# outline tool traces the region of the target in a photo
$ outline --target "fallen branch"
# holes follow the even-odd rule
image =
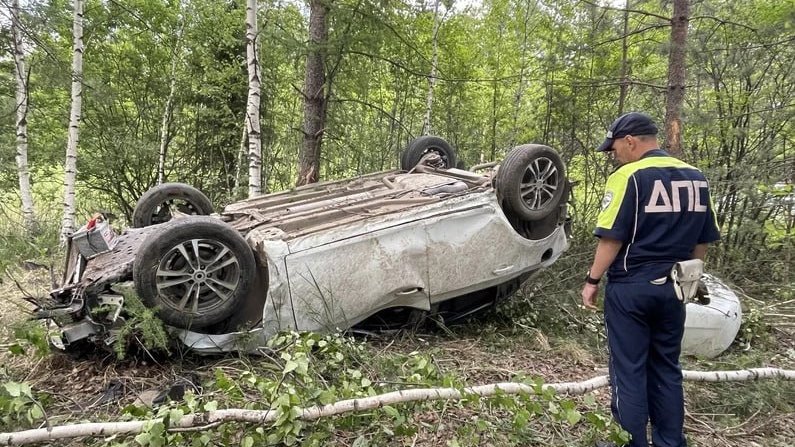
[[[521,383],[505,382],[500,383],[468,387],[461,390],[453,388],[435,388],[400,390],[370,397],[344,400],[331,404],[300,409],[298,419],[309,421],[344,413],[368,410],[404,402],[443,400],[460,400],[473,395],[488,397],[498,394],[535,394],[536,387]],[[140,433],[148,423],[159,422],[160,418],[142,421],[87,423],[58,426],[7,433],[0,433],[0,445],[24,445],[60,439],[107,436],[118,434],[131,434]],[[278,416],[276,412],[268,410],[223,409],[187,415],[169,425],[169,429],[181,431],[200,430],[229,421],[263,424],[273,422]],[[795,380],[795,371],[775,368],[757,368],[737,371],[683,371],[684,379],[690,381],[713,382],[754,380],[766,378],[778,378],[786,380]],[[608,376],[602,375],[584,381],[542,385],[542,389],[552,389],[561,394],[580,395],[608,385]]]
[[[778,378],[786,380],[795,380],[795,370],[790,370],[775,368],[752,368],[750,369],[731,371],[683,371],[684,380],[699,382],[718,382],[741,381]]]
[[[771,313],[765,313],[764,316],[767,317],[771,317],[790,318],[795,318],[795,314],[789,314]]]

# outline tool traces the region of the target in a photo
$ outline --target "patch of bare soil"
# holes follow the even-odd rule
[[[538,332],[534,338],[529,338],[524,334],[515,334],[510,337],[498,334],[487,337],[478,337],[434,334],[406,336],[389,340],[377,339],[370,341],[370,346],[380,353],[407,353],[415,351],[433,354],[435,362],[441,372],[453,372],[473,385],[514,380],[519,375],[527,377],[540,377],[547,383],[577,381],[599,374],[596,369],[600,368],[597,360],[598,354],[590,352],[578,345],[564,341],[551,341]]]
[[[5,351],[12,334],[13,324],[22,320],[30,314],[31,305],[24,300],[23,296],[45,296],[49,276],[41,269],[30,271],[22,270],[13,274],[0,279],[0,352]]]
[[[547,336],[537,330],[513,331],[506,327],[481,332],[472,326],[457,333],[435,332],[428,334],[398,332],[367,339],[367,348],[371,355],[406,355],[415,351],[431,355],[440,372],[449,373],[473,385],[515,380],[517,376],[540,377],[547,383],[578,381],[606,373],[606,358],[603,350],[591,350],[570,339]],[[53,425],[69,420],[116,420],[125,406],[132,404],[151,404],[152,400],[175,384],[188,382],[197,385],[211,380],[214,368],[227,368],[230,359],[192,358],[180,361],[157,359],[118,362],[109,354],[95,354],[83,359],[56,353],[42,359],[11,357],[3,352],[1,359],[9,370],[24,371],[22,379],[35,389],[51,396],[48,406],[48,417]],[[686,430],[691,446],[719,447],[728,446],[792,446],[795,438],[795,413],[759,411],[738,414],[719,406],[727,396],[718,392],[725,384],[716,383],[687,386],[688,413],[686,419]],[[447,446],[449,441],[465,433],[475,445],[496,446],[516,443],[517,434],[505,430],[513,415],[484,403],[462,407],[453,403],[440,403],[432,410],[424,410],[415,417],[418,432],[411,439],[395,438],[394,445]],[[523,445],[589,445],[584,442],[571,444],[584,429],[561,432],[559,427],[536,426],[532,422],[520,437]],[[746,366],[772,366],[792,368],[795,358],[787,353],[795,348],[792,334],[788,331],[774,331],[778,345],[770,364]],[[795,401],[795,388],[791,383],[778,385],[780,399]],[[606,388],[595,392],[599,407],[609,413],[609,393]],[[357,436],[339,432],[335,445],[351,445]],[[740,396],[751,391],[744,384],[733,384],[733,393]],[[479,421],[499,429],[480,431],[473,429]],[[687,360],[686,368],[703,369],[697,361]]]
[[[469,385],[478,385],[519,380],[523,378],[542,379],[544,383],[555,383],[580,381],[607,373],[599,361],[599,355],[567,340],[548,339],[540,330],[514,334],[490,333],[481,337],[462,334],[413,334],[399,333],[394,337],[386,337],[370,340],[368,345],[376,355],[403,354],[415,352],[431,355],[440,373],[449,373],[464,380]],[[461,406],[451,402],[439,405],[433,410],[425,410],[416,416],[417,434],[407,442],[396,441],[394,445],[402,445],[444,447],[454,438],[462,445],[498,446],[507,445],[534,445],[538,446],[561,445],[590,445],[584,443],[572,444],[572,434],[583,433],[582,427],[560,432],[560,426],[543,425],[531,423],[518,434],[506,430],[514,416],[502,408],[492,406],[483,400],[479,405]],[[607,389],[593,392],[603,409],[610,407]],[[479,423],[487,429],[477,429]]]
[[[433,354],[436,363],[442,371],[454,372],[472,385],[509,381],[520,375],[543,378],[545,383],[579,381],[607,373],[606,353],[590,351],[570,340],[549,339],[540,334],[508,335],[493,334],[481,337],[459,337],[444,335],[405,336],[386,340],[374,340],[369,344],[380,353],[406,353],[414,351]],[[686,385],[686,431],[690,446],[716,447],[743,446],[772,446],[791,447],[795,438],[795,413],[779,412],[772,414],[762,410],[745,415],[716,411],[691,410],[690,400],[698,400],[699,407],[707,405],[710,398],[722,398],[714,390],[728,385],[721,383]],[[418,434],[412,445],[423,446],[445,446],[455,433],[478,418],[499,417],[499,414],[483,415],[484,409],[448,407],[441,411],[423,414]],[[777,355],[764,365],[745,365],[749,367],[769,366],[790,369],[795,365],[795,339],[789,331],[774,329]],[[571,433],[561,434],[548,427],[534,427],[537,440],[526,445],[564,445],[565,440],[571,441]],[[778,386],[780,402],[795,402],[795,382],[782,382]],[[605,412],[609,412],[609,390],[605,388],[594,392],[598,403]],[[731,385],[735,394],[754,393],[755,389],[742,382]],[[500,439],[483,435],[478,445],[501,445]],[[712,365],[701,365],[696,359],[688,359],[686,368],[706,370]],[[721,404],[719,400],[712,409]]]
[[[109,415],[116,415],[124,406],[134,403],[136,399],[148,391],[159,394],[165,385],[173,381],[182,374],[181,368],[146,362],[115,364],[110,355],[93,355],[89,358],[76,359],[69,355],[60,353],[55,353],[37,361],[26,368],[29,372],[23,381],[31,385],[34,390],[43,392],[50,396],[51,402],[48,409],[53,416],[64,419],[93,419],[97,418],[104,419]],[[24,363],[15,366],[23,367]]]

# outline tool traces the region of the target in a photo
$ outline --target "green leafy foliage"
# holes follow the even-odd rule
[[[23,321],[15,324],[13,329],[14,335],[14,342],[9,348],[11,355],[26,355],[33,354],[38,357],[46,356],[50,351],[50,346],[47,331],[39,321]]]
[[[162,351],[168,353],[171,340],[162,322],[157,316],[154,309],[145,306],[131,289],[121,288],[124,299],[124,322],[117,330],[116,339],[113,347],[118,359],[124,358],[131,346],[138,346],[148,351]]]
[[[460,411],[476,411],[491,414],[509,413],[507,418],[478,417],[473,424],[464,424],[457,431],[454,441],[462,445],[468,445],[504,432],[504,445],[521,445],[529,439],[536,424],[559,424],[579,430],[589,439],[626,439],[626,434],[600,410],[594,398],[565,399],[542,387],[541,379],[525,379],[538,393],[509,396],[502,393],[488,399],[470,395],[460,402],[415,402],[386,405],[374,411],[349,413],[312,422],[300,420],[302,409],[316,405],[325,405],[351,398],[361,398],[413,386],[465,388],[464,382],[451,375],[440,374],[432,353],[413,352],[408,354],[372,357],[362,343],[338,334],[329,335],[290,332],[277,335],[268,343],[270,361],[251,363],[244,368],[215,368],[212,381],[206,383],[201,397],[188,392],[182,402],[173,402],[155,409],[131,406],[124,410],[129,417],[153,419],[134,439],[139,446],[158,446],[179,443],[202,447],[211,443],[251,445],[292,445],[323,446],[340,431],[356,433],[355,446],[382,445],[397,437],[413,437],[424,423],[419,416],[444,406]],[[213,411],[226,407],[271,411],[275,419],[271,424],[251,425],[227,422],[206,433],[170,432],[166,429],[184,415]],[[381,369],[390,364],[394,369]],[[377,363],[378,369],[368,368]]]
[[[28,384],[11,381],[0,383],[0,423],[0,428],[7,430],[17,429],[24,426],[30,426],[42,420],[45,415],[43,406],[40,400],[42,396],[36,396]]]
[[[753,307],[743,315],[743,320],[737,338],[736,342],[746,349],[750,349],[752,344],[756,347],[763,349],[770,346],[775,341],[771,333],[771,327],[765,320],[764,314],[760,309]]]
[[[554,266],[490,317],[519,340],[548,349],[544,334],[570,334],[600,345],[605,337],[598,316],[575,314],[580,282],[594,245],[591,234],[611,164],[593,152],[609,122],[621,111],[644,109],[663,122],[662,96],[667,68],[669,3],[638,1],[625,21],[623,11],[587,3],[499,0],[463,5],[444,1],[437,35],[433,36],[433,8],[427,3],[339,0],[329,5],[328,78],[329,104],[321,164],[322,180],[394,168],[405,144],[420,133],[426,106],[434,36],[438,44],[435,96],[431,108],[431,131],[451,141],[467,166],[500,158],[514,145],[529,142],[547,143],[563,153],[571,179],[577,182],[570,210],[574,223],[573,247]],[[167,141],[166,180],[193,183],[220,204],[243,196],[233,185],[243,179],[248,161],[239,155],[246,94],[242,2],[213,0],[100,2],[89,1],[85,16],[84,90],[77,193],[79,215],[105,208],[128,220],[137,199],[154,181],[161,136]],[[702,169],[710,180],[724,242],[709,253],[709,268],[756,298],[790,300],[795,294],[792,272],[795,232],[791,198],[793,179],[791,67],[795,65],[791,2],[710,0],[692,3],[684,117],[685,158]],[[240,444],[291,443],[322,445],[340,429],[360,430],[355,445],[379,445],[394,435],[411,434],[419,424],[414,412],[437,404],[395,405],[361,417],[349,415],[307,424],[296,421],[295,409],[395,389],[394,385],[462,387],[462,379],[439,369],[432,352],[368,358],[359,344],[345,337],[282,333],[270,343],[268,365],[252,365],[247,376],[218,369],[211,393],[179,408],[187,413],[234,405],[278,411],[279,424],[238,433],[234,424],[222,424],[217,433],[196,435],[167,433],[164,426],[152,425],[138,443],[185,442],[204,446],[221,439]],[[29,157],[39,228],[33,234],[22,229],[16,190],[14,81],[9,60],[0,61],[0,108],[0,276],[26,260],[48,267],[60,265],[58,231],[70,80],[71,18],[68,1],[29,2],[23,16],[29,69]],[[259,2],[262,96],[263,176],[270,191],[294,185],[301,130],[308,15],[300,4],[267,0]],[[586,405],[543,395],[514,407],[505,425],[479,419],[449,440],[448,445],[476,445],[492,430],[532,426],[540,418],[559,424],[591,425],[599,433],[620,440],[603,414],[591,412]],[[134,342],[154,350],[168,347],[165,331],[152,312],[127,295],[129,316],[118,332],[117,353],[121,357]],[[761,311],[750,309],[741,331],[741,345],[768,346],[772,332]],[[43,350],[44,335],[33,329],[23,329],[9,348],[17,354]],[[473,399],[466,404],[507,410],[516,398],[504,396],[489,400]],[[494,444],[534,442],[532,431],[499,440]],[[164,136],[161,127],[172,79],[176,86]],[[621,110],[617,101],[623,85],[628,90]],[[141,408],[129,410],[140,416],[150,413]]]
[[[560,150],[577,185],[572,211],[577,237],[588,234],[596,216],[610,164],[592,151],[617,111],[616,99],[626,86],[623,110],[646,110],[662,122],[660,94],[667,66],[669,5],[641,1],[625,20],[621,11],[586,3],[580,4],[494,0],[475,5],[442,4],[435,37],[433,8],[426,4],[344,0],[329,5],[329,38],[326,46],[329,98],[321,166],[323,180],[394,168],[406,143],[420,132],[426,106],[434,36],[438,51],[434,100],[431,105],[431,131],[452,141],[466,165],[500,159],[513,145],[540,141]],[[162,136],[167,143],[166,180],[193,183],[219,204],[240,198],[247,162],[239,153],[247,92],[242,3],[201,0],[178,2],[160,0],[125,4],[90,2],[85,18],[88,44],[84,56],[84,89],[77,199],[81,213],[106,208],[128,221],[137,198],[153,184]],[[692,4],[685,111],[685,158],[703,168],[711,181],[725,242],[712,256],[712,264],[731,277],[753,280],[762,287],[790,282],[795,222],[782,194],[792,188],[791,113],[787,94],[794,86],[789,71],[795,56],[787,38],[792,32],[792,9],[770,0],[742,2],[711,0]],[[71,17],[65,2],[34,2],[24,11],[23,26],[35,45],[30,46],[29,156],[38,213],[57,226],[66,126],[71,45]],[[307,17],[297,4],[261,0],[259,35],[262,89],[263,176],[270,191],[294,185],[301,130]],[[5,95],[0,180],[4,192],[15,190],[13,76],[0,79]],[[35,240],[31,245],[47,252],[58,231],[45,231],[47,241]],[[6,263],[22,254],[20,241],[9,240]],[[0,217],[0,225],[17,226],[18,217]],[[166,135],[161,135],[163,116],[168,102]],[[3,202],[17,202],[16,194],[3,194]]]
[[[13,269],[25,262],[48,269],[53,268],[62,260],[62,251],[59,246],[58,227],[49,213],[39,215],[37,221],[36,228],[29,230],[24,227],[18,205],[13,203],[15,199],[14,194],[0,191],[0,282],[5,275],[8,269]]]

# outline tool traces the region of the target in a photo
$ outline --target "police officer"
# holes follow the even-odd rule
[[[674,262],[705,257],[707,243],[719,240],[719,233],[705,177],[699,170],[671,156],[659,148],[656,137],[658,129],[650,116],[632,111],[614,120],[598,152],[611,152],[620,165],[607,180],[595,234],[599,239],[594,258],[581,293],[584,307],[596,310],[598,286],[603,275],[607,274],[604,309],[608,345],[613,417],[632,436],[631,447],[647,447],[647,423],[651,421],[653,446],[682,447],[687,445],[683,432],[684,410],[681,369],[679,362],[685,317],[685,304],[677,298],[669,275]]]

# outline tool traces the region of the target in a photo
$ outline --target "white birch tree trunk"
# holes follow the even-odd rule
[[[438,42],[439,16],[439,8],[440,0],[435,0],[434,13],[434,22],[432,34],[432,63],[430,72],[428,78],[428,89],[426,101],[426,110],[423,122],[422,135],[427,135],[431,133],[431,127],[432,109],[434,93],[434,89],[436,84],[438,57]]]
[[[240,143],[239,144],[238,153],[235,170],[235,174],[234,189],[233,193],[235,198],[239,198],[241,192],[241,183],[242,167],[247,158],[247,123],[247,117],[245,117],[242,127]]]
[[[165,165],[167,154],[169,134],[169,119],[172,113],[173,104],[176,88],[176,76],[177,64],[181,54],[181,43],[184,27],[184,14],[182,1],[180,1],[179,8],[179,16],[178,33],[172,55],[169,92],[162,117],[160,132],[160,143],[157,184],[162,184],[165,180]]]
[[[71,106],[64,174],[64,212],[61,233],[62,240],[73,233],[75,229],[75,193],[77,165],[77,152],[79,140],[79,127],[81,119],[82,91],[83,22],[83,12],[84,0],[73,0],[73,53],[71,95]]]
[[[344,400],[329,404],[293,409],[298,412],[296,419],[310,421],[346,413],[367,411],[405,402],[445,400],[458,400],[473,395],[488,397],[498,395],[537,394],[536,387],[522,383],[503,382],[462,388],[432,388],[400,390],[372,396]],[[23,445],[63,439],[83,437],[106,437],[118,434],[139,434],[146,426],[163,419],[118,422],[83,423],[26,430],[16,432],[0,433],[0,445]],[[188,414],[177,420],[171,420],[168,428],[195,431],[207,430],[222,422],[233,421],[258,424],[270,424],[280,417],[280,412],[272,410],[233,409],[209,410],[203,413]],[[730,371],[683,371],[683,379],[687,381],[712,382],[743,381],[767,379],[795,380],[795,371],[776,368],[753,368],[744,370]],[[582,395],[609,385],[608,376],[602,375],[578,382],[543,384],[542,390],[551,389],[557,393],[571,396]]]
[[[248,134],[248,156],[249,166],[248,197],[254,197],[262,194],[262,174],[260,112],[260,97],[261,83],[257,41],[258,37],[257,16],[257,0],[247,0],[246,9],[246,43],[248,75],[249,86],[246,119],[246,123]]]
[[[11,7],[12,32],[14,64],[14,71],[16,82],[16,157],[21,203],[21,209],[25,228],[29,231],[33,231],[36,225],[34,211],[34,207],[28,165],[27,108],[28,100],[27,75],[22,39],[20,33],[19,0],[13,0]]]

